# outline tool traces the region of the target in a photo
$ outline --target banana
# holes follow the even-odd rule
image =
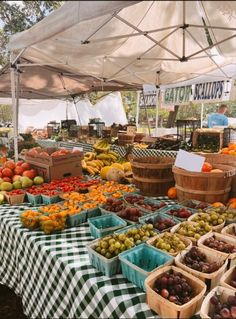
[[[87,170],[89,174],[93,176],[94,174],[95,176],[95,172],[92,167],[87,167]]]
[[[112,151],[110,150],[108,154],[110,154],[116,157],[117,158],[120,156],[114,151]]]
[[[87,166],[92,167],[95,169],[96,169],[98,168],[97,164],[93,161],[89,161],[91,162],[87,162]]]
[[[86,152],[84,156],[86,160],[89,160],[90,161],[94,159],[96,154],[92,152]]]
[[[110,158],[114,161],[118,160],[117,159],[113,154],[109,153],[107,154],[109,157]]]
[[[110,166],[111,164],[111,162],[109,160],[103,159],[104,166]]]
[[[102,160],[98,159],[95,160],[101,165],[102,168],[104,165],[104,164]]]
[[[83,169],[87,169],[87,166],[85,160],[82,160],[81,163]]]

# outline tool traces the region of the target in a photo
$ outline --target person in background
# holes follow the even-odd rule
[[[221,105],[220,105],[216,113],[213,113],[208,116],[208,127],[211,128],[215,126],[228,126],[228,120],[227,116],[224,115],[227,110],[227,105],[223,104]]]

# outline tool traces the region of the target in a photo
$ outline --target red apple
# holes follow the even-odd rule
[[[3,177],[3,180],[6,182],[12,183],[12,179],[8,177]]]
[[[7,161],[4,163],[4,167],[6,168],[10,168],[8,169],[14,170],[15,168],[15,163],[12,161]]]
[[[31,169],[32,170],[27,170],[23,172],[23,176],[25,176],[31,179],[32,179],[37,175],[35,170]]]
[[[21,176],[19,175],[14,175],[12,179],[13,182],[20,180]]]
[[[4,168],[2,171],[2,176],[5,177],[12,177],[14,175],[12,170],[8,168]]]
[[[18,161],[18,163],[17,161],[15,165],[17,166],[21,166],[24,162],[22,161]]]
[[[29,170],[30,170],[30,164],[28,163],[24,163],[20,166],[22,167],[24,171]]]
[[[18,175],[22,175],[24,171],[25,170],[21,167],[23,166],[16,166],[15,170],[14,171],[15,174]]]

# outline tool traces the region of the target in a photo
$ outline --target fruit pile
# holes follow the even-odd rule
[[[184,206],[185,206],[189,208],[196,209],[202,209],[202,210],[208,207],[209,205],[208,203],[202,202],[198,202],[200,203],[193,201],[189,200],[191,201],[189,201],[185,203],[184,202]]]
[[[44,181],[42,177],[38,176],[37,177],[37,172],[35,169],[31,169],[31,168],[30,164],[22,161],[17,161],[19,162],[15,163],[12,161],[6,161],[3,167],[0,167],[0,190],[3,191],[10,191],[13,189],[20,189],[24,188],[31,187],[33,184],[38,185],[42,184]]]
[[[211,310],[209,314],[210,318],[213,319],[232,318],[236,318],[236,296],[234,295],[228,296],[226,302],[222,302],[220,296],[216,293],[211,297],[210,302],[211,306]]]
[[[62,211],[62,206],[61,206],[57,204],[49,204],[51,205],[47,205],[45,206],[39,207],[39,211],[43,213],[50,214],[58,213],[58,212]]]
[[[8,196],[21,195],[25,194],[25,191],[24,191],[20,189],[14,189],[16,190],[9,191],[7,194]]]
[[[214,169],[212,165],[210,163],[206,162],[205,161],[202,167],[202,172],[209,173],[222,173],[223,171],[224,170],[218,169]]]
[[[234,143],[230,143],[227,145],[229,146],[221,149],[221,154],[230,155],[236,155],[236,144]]]
[[[171,218],[165,218],[160,216],[159,215],[155,221],[152,219],[151,218],[145,221],[147,223],[153,224],[153,227],[159,231],[160,232],[164,231],[176,225],[176,222]]]
[[[165,232],[163,235],[163,236],[158,237],[152,245],[159,249],[171,254],[174,254],[183,250],[187,247],[187,246],[183,240],[176,234]]]
[[[185,255],[182,262],[187,266],[190,268],[200,272],[207,273],[212,273],[218,270],[221,266],[221,265],[216,262],[211,262],[210,264],[207,260],[207,256],[203,253],[196,247],[192,247]]]
[[[212,230],[212,228],[208,223],[204,223],[198,224],[187,222],[182,222],[176,231],[178,234],[192,238],[193,238],[196,240],[197,240],[202,236],[208,232]]]
[[[184,207],[180,208],[174,208],[167,211],[166,213],[178,218],[186,219],[190,217],[192,214],[192,212],[186,208]]]
[[[124,234],[112,234],[114,235],[107,236],[98,241],[95,248],[94,248],[96,252],[104,256],[109,259],[114,257],[116,256],[123,251],[124,251],[133,247],[134,245],[134,241],[130,238],[129,238]]]
[[[40,224],[39,221],[39,217],[42,216],[42,213],[30,210],[26,210],[28,211],[24,211],[20,216],[20,219],[23,226],[29,229],[34,229],[38,228]]]
[[[90,190],[95,190],[96,188],[97,192],[108,194],[111,194],[118,191],[129,193],[135,192],[136,190],[136,188],[132,186],[128,185],[120,184],[116,182],[112,181],[108,181],[103,184],[94,185],[90,187]]]
[[[53,157],[57,157],[70,154],[81,154],[81,151],[77,150],[73,151],[66,149],[60,149],[55,151],[51,153],[48,152],[47,149],[44,149],[40,147],[35,147],[33,148],[32,148],[26,152],[26,155],[36,157],[42,158]]]
[[[145,210],[156,211],[161,208],[166,206],[166,204],[162,201],[158,202],[160,203],[150,202],[146,202],[144,196],[140,195],[127,195],[124,200],[130,204],[135,204],[145,209]]]
[[[153,225],[151,224],[146,224],[148,225],[143,225],[140,227],[133,227],[128,230],[124,233],[125,236],[133,241],[135,245],[138,245],[152,237],[156,235],[156,233],[157,232],[153,231]]]
[[[236,210],[234,209],[229,208],[222,206],[223,207],[214,208],[215,213],[219,214],[224,220],[232,220],[236,219]],[[212,210],[207,209],[206,211],[207,213]]]
[[[198,223],[200,225],[204,223],[207,223],[212,226],[215,226],[223,224],[225,220],[224,221],[224,216],[218,213],[214,210],[210,210],[206,213],[199,213],[194,215],[192,219],[191,217],[191,221]]]
[[[124,207],[122,210],[117,213],[118,216],[125,219],[135,222],[138,222],[139,218],[139,216],[140,218],[143,214],[144,213],[137,208],[133,207]]]
[[[56,231],[60,231],[64,229],[66,226],[66,213],[63,214],[61,211],[60,213],[50,214],[52,215],[48,216],[43,215],[39,218],[40,228],[46,234],[50,234]]]
[[[227,254],[235,253],[236,251],[236,247],[232,244],[226,242],[222,240],[217,240],[215,236],[213,236],[211,237],[206,239],[203,243],[204,245],[208,247],[224,253],[229,253]]]
[[[167,299],[171,302],[175,303],[177,305],[182,305],[190,301],[193,297],[194,292],[192,288],[188,283],[181,273],[176,273],[166,272],[160,277],[155,281],[154,290],[156,293],[160,294],[163,298]]]
[[[124,207],[125,209],[125,205],[124,201],[110,197],[108,198],[107,198],[106,202],[103,206],[104,209],[111,212],[116,212],[116,213],[121,211]]]

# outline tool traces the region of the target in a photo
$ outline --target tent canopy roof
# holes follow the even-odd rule
[[[10,50],[16,57],[19,53],[26,59],[36,64],[52,66],[65,72],[80,74],[91,76],[107,84],[113,81],[121,81],[129,85],[140,85],[144,83],[163,84],[175,83],[207,73],[219,66],[223,66],[233,62],[236,48],[236,44],[233,40],[236,35],[236,20],[231,18],[236,9],[236,2],[228,1],[111,1],[67,1],[63,6],[28,30],[12,36],[9,45]],[[222,75],[228,78],[227,74],[221,71]],[[211,49],[215,44],[215,51]],[[208,32],[207,36],[206,25]]]

